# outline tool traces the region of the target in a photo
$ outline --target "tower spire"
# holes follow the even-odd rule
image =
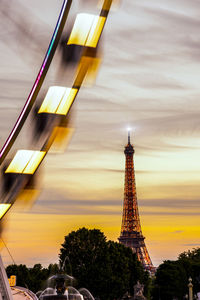
[[[130,129],[128,129],[128,144],[130,144]]]
[[[138,207],[135,178],[134,165],[133,156],[135,151],[133,147],[130,142],[130,131],[128,131],[128,143],[125,147],[124,153],[126,158],[125,169],[125,177],[124,194],[123,213],[122,220],[121,233],[119,238],[119,242],[132,249],[133,252],[137,254],[138,259],[143,265],[145,269],[153,273],[154,268],[147,250],[144,240],[145,238],[142,233],[139,214]]]

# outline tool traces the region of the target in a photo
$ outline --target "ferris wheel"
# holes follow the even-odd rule
[[[0,152],[1,183],[0,184],[0,220],[2,220],[8,211],[19,197],[23,196],[28,191],[35,189],[37,172],[52,145],[56,146],[64,144],[72,132],[70,114],[73,104],[78,97],[78,93],[85,80],[96,75],[99,63],[99,57],[98,50],[102,34],[113,0],[106,0],[100,1],[97,14],[81,12],[76,16],[72,27],[67,22],[69,19],[73,2],[72,0],[64,0],[47,50],[35,80],[23,107]],[[53,60],[56,52],[60,47],[62,68],[64,70],[73,65],[73,73],[69,86],[65,86],[65,76],[56,76],[55,85],[49,84],[46,76]],[[17,150],[14,146],[30,114],[33,117],[30,135],[30,142]],[[2,16],[7,19],[21,30],[21,24],[12,19],[9,10],[12,9],[12,0],[9,4],[1,0],[5,4],[1,12]],[[26,38],[33,39],[33,42],[41,43],[37,39],[37,35],[31,35],[26,31]]]

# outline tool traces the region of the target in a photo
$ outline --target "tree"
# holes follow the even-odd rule
[[[130,250],[132,249],[126,247],[121,244],[109,241],[107,243],[105,235],[101,231],[96,229],[90,230],[83,228],[72,232],[66,237],[59,254],[61,264],[65,264],[66,271],[70,273],[69,264],[69,260],[72,267],[72,274],[77,280],[78,287],[84,287],[90,290],[93,295],[100,298],[102,300],[110,300],[117,299],[123,296],[127,290],[132,292],[133,285],[139,280],[143,283],[147,276],[145,273],[141,265],[137,260],[136,255]]]
[[[24,287],[36,293],[38,291],[45,288],[46,282],[49,276],[58,272],[58,265],[54,264],[50,264],[48,268],[43,268],[41,264],[35,264],[32,268],[28,268],[24,265],[18,265],[12,264],[14,265],[10,265],[6,268],[7,276],[9,277],[14,274],[17,278],[17,285],[20,286]]]
[[[24,287],[29,288],[30,277],[29,270],[25,265],[20,264],[20,265],[13,264],[8,266],[7,266],[6,270],[8,278],[9,276],[15,275],[17,278],[17,285],[20,286]]]
[[[194,293],[196,293],[200,291],[200,248],[194,248],[193,250],[189,250],[184,252],[179,255],[178,259],[179,263],[183,266],[185,270],[187,275],[187,280],[190,276],[192,278],[193,288]]]
[[[45,284],[47,279],[49,276],[49,274],[48,269],[44,268],[43,268],[41,264],[36,264],[32,267],[34,268],[29,268],[29,275],[30,279],[29,284],[31,291],[36,292],[40,290],[45,288]]]
[[[187,291],[187,278],[186,273],[182,265],[180,264],[176,261],[168,261],[170,260],[166,261],[158,267],[156,274],[156,278],[154,284],[153,299],[169,300],[174,298],[183,299],[183,298]]]
[[[59,273],[59,268],[58,264],[54,263],[56,264],[50,264],[48,267],[48,274],[49,276],[54,275],[58,273]]]
[[[172,261],[168,260],[159,266],[156,273],[156,278],[154,282],[153,299],[157,299],[166,300],[171,299],[176,296],[178,299],[182,299],[188,292],[188,280],[190,276],[192,278],[193,288],[194,293],[200,292],[200,248],[196,248],[191,251],[191,250],[181,253],[176,261]]]
[[[200,248],[194,248],[193,250],[189,250],[184,252],[179,255],[178,259],[180,260],[187,259],[199,261],[200,259]]]

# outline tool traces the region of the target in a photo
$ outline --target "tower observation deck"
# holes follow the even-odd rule
[[[126,246],[131,248],[133,252],[137,255],[138,259],[142,264],[145,270],[153,272],[155,268],[152,263],[144,241],[145,238],[142,233],[139,215],[137,199],[135,179],[134,165],[133,156],[135,151],[133,146],[130,142],[130,131],[128,134],[128,143],[125,147],[124,153],[126,158],[125,169],[125,177],[124,196],[123,211],[121,231],[120,237],[118,239],[120,243]]]

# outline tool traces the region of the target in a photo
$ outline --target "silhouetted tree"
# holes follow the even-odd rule
[[[181,264],[180,264],[176,261],[168,261],[170,260],[166,261],[158,267],[156,274],[155,286],[154,293],[154,299],[168,300],[174,298],[183,299],[183,297],[186,293],[187,285],[187,278],[186,273],[184,269]]]
[[[59,268],[57,264],[50,264],[48,268],[43,268],[41,264],[35,264],[32,268],[28,268],[24,265],[17,265],[13,264],[6,267],[7,276],[9,277],[14,274],[17,278],[17,285],[20,286],[27,288],[32,291],[36,293],[38,291],[45,288],[46,286],[46,282],[49,276],[50,276],[57,273]]]
[[[54,275],[58,273],[59,273],[59,268],[58,264],[54,263],[56,264],[50,264],[48,267],[48,274],[49,276]]]
[[[156,278],[154,282],[153,295],[153,299],[158,300],[156,299],[164,300],[173,299],[174,296],[179,299],[183,299],[183,298],[188,292],[188,280],[190,276],[192,279],[194,293],[200,292],[200,248],[196,248],[191,251],[191,250],[181,253],[176,261],[172,261],[168,260],[159,266],[156,273]]]
[[[8,266],[7,265],[6,272],[7,272],[7,276],[10,277],[11,275],[15,275],[17,278],[17,285],[20,286],[24,287],[29,288],[30,278],[29,269],[24,265],[20,264],[20,265],[13,264]]]
[[[189,250],[184,252],[180,254],[178,258],[178,262],[184,267],[187,277],[187,280],[190,276],[192,278],[193,288],[194,293],[200,292],[200,248],[194,248],[193,250]]]
[[[72,265],[72,274],[77,280],[78,287],[84,287],[90,290],[93,295],[100,298],[102,300],[111,300],[121,298],[126,291],[132,292],[133,286],[137,281],[143,282],[148,279],[148,275],[144,271],[141,265],[138,261],[135,254],[128,248],[118,243],[107,241],[105,236],[101,231],[96,229],[90,230],[84,228],[71,232],[65,239],[60,250],[60,262],[66,264],[66,270],[69,271],[69,264],[66,260],[66,256]]]
[[[45,282],[49,276],[49,274],[48,269],[44,268],[43,268],[41,264],[36,264],[32,267],[34,268],[29,268],[29,275],[30,279],[29,286],[32,288],[30,288],[33,292],[37,292],[37,291],[45,288]]]

